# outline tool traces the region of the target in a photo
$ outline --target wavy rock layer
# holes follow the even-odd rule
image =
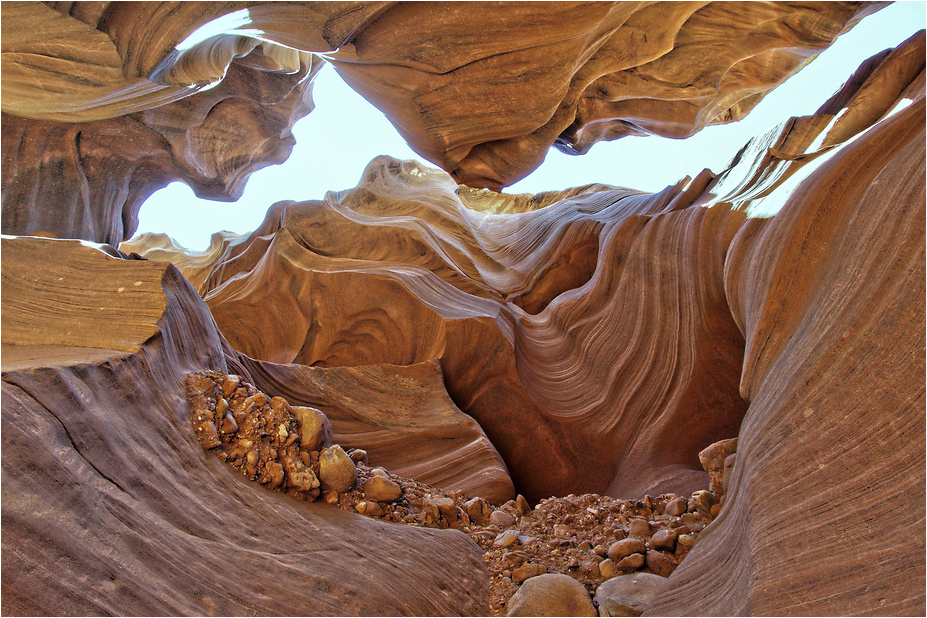
[[[3,242],[3,537],[3,614],[79,615],[103,613],[151,615],[254,614],[311,615],[481,615],[488,605],[488,577],[477,550],[462,533],[391,525],[328,507],[299,502],[242,479],[200,446],[187,417],[182,384],[186,371],[226,368],[223,344],[202,301],[174,268],[164,263],[119,260],[72,241],[6,238]],[[16,327],[45,313],[56,318],[32,330]],[[116,315],[88,323],[82,317],[108,311]],[[121,309],[125,301],[136,305],[136,313]],[[37,266],[37,252],[49,261]]]
[[[741,430],[727,505],[647,613],[655,615],[770,614],[796,615],[857,614],[910,615],[924,610],[924,386],[924,165],[924,99],[860,139],[808,179],[775,218],[745,227],[734,241],[727,263],[727,292],[748,340],[740,391],[751,401]],[[904,512],[905,526],[892,523]]]
[[[568,197],[540,210],[513,215],[484,214],[467,208],[470,201],[446,175],[381,158],[372,164],[359,188],[320,202],[286,205],[283,227],[214,266],[203,294],[220,329],[233,347],[256,359],[318,367],[348,367],[374,364],[409,365],[439,360],[445,386],[459,408],[477,420],[503,457],[520,491],[530,499],[589,491],[636,495],[648,492],[690,491],[705,483],[696,454],[703,447],[736,431],[746,405],[736,391],[744,342],[724,302],[723,275],[724,251],[745,217],[728,207],[686,209],[679,186],[653,196],[616,188]],[[638,297],[632,307],[621,299]],[[687,432],[674,430],[685,421]]]
[[[648,133],[681,139],[709,125],[741,119],[769,92],[866,15],[882,6],[878,3],[620,2],[496,3],[491,10],[471,3],[251,2],[171,3],[59,3],[14,3],[4,10],[3,111],[27,117],[64,121],[100,120],[149,109],[189,96],[222,79],[232,60],[262,46],[261,68],[293,73],[300,66],[299,51],[325,54],[349,84],[382,110],[414,149],[467,185],[497,189],[518,181],[539,166],[551,144],[569,153],[584,153],[597,141]]]
[[[375,159],[356,188],[316,202],[280,203],[250,238],[220,238],[201,256],[175,255],[161,242],[155,255],[176,262],[203,298],[171,266],[67,241],[17,238],[3,240],[3,612],[90,614],[479,614],[487,609],[487,573],[472,542],[457,533],[414,530],[295,502],[244,481],[200,447],[187,420],[182,377],[194,370],[233,370],[270,393],[326,409],[338,433],[403,471],[504,500],[516,489],[531,498],[592,491],[626,497],[706,487],[697,452],[721,438],[739,437],[723,510],[649,608],[657,614],[896,614],[925,612],[924,265],[924,33],[868,61],[815,115],[792,119],[748,144],[719,176],[706,170],[655,195],[599,185],[536,196],[508,196],[457,185],[502,186],[533,168],[551,143],[580,152],[596,140],[646,132],[682,137],[710,123],[732,120],[877,4],[738,3],[498,5],[490,20],[480,6],[427,4],[33,3],[3,7],[4,105],[36,110],[37,120],[3,115],[3,231],[117,240],[134,227],[134,206],[149,189],[179,173],[210,195],[235,195],[246,172],[286,152],[290,124],[309,108],[310,51],[326,52],[350,82],[385,109],[410,142],[455,176],[386,158]]]
[[[232,201],[241,196],[247,176],[260,168],[285,161],[296,141],[291,132],[293,124],[312,110],[311,81],[321,64],[319,59],[303,53],[294,72],[281,74],[266,65],[268,61],[260,48],[229,64],[223,81],[214,88],[150,110],[110,119],[71,123],[2,114],[2,231],[6,234],[77,238],[116,245],[136,232],[140,206],[151,194],[176,180],[187,182],[199,197]]]
[[[381,363],[403,366],[440,362],[444,383],[455,404],[479,423],[508,466],[516,488],[530,497],[588,491],[630,496],[674,490],[682,494],[707,483],[696,460],[698,450],[718,439],[738,435],[738,454],[722,512],[649,610],[655,614],[832,613],[916,613],[924,608],[924,484],[924,124],[924,35],[920,32],[898,48],[872,58],[813,116],[792,119],[747,145],[723,174],[705,173],[655,195],[599,186],[530,198],[467,190],[440,173],[384,158],[373,161],[356,190],[329,194],[324,202],[280,203],[251,239],[217,239],[209,261],[186,262],[223,334],[249,357],[325,370]],[[897,525],[909,497],[913,529]]]
[[[383,111],[415,150],[451,173],[456,180],[475,187],[501,188],[527,175],[540,164],[552,143],[568,152],[583,153],[596,141],[649,133],[673,137],[689,136],[710,124],[740,119],[767,93],[879,4],[837,2],[811,7],[798,3],[504,3],[494,6],[491,23],[478,6],[466,3],[329,3],[227,2],[194,3],[10,3],[3,7],[2,232],[8,234],[76,238],[115,245],[135,234],[139,207],[153,193],[176,179],[188,183],[201,198],[237,199],[250,172],[285,160],[293,145],[292,124],[311,111],[311,80],[321,61],[309,52],[324,53],[348,82]],[[690,65],[688,57],[711,59],[711,65]],[[543,65],[544,71],[525,71],[522,67]],[[465,33],[467,44],[436,44],[461,40]]]
[[[708,125],[740,120],[773,88],[833,41],[844,29],[875,8],[858,3],[833,3],[812,6],[786,2],[771,4],[713,2],[683,3],[572,3],[514,3],[494,8],[491,20],[471,5],[399,4],[355,36],[353,45],[327,56],[350,85],[385,112],[412,148],[450,173],[459,183],[498,190],[517,181],[539,166],[551,144],[570,154],[584,153],[597,141],[650,134],[676,138],[688,137]],[[437,42],[465,37],[467,44],[450,47]],[[419,23],[442,24],[436,28],[420,29]]]

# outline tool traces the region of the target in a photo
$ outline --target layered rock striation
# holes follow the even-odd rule
[[[159,615],[242,614],[329,615],[411,614],[415,615],[482,614],[488,604],[488,578],[478,550],[461,533],[398,526],[295,500],[242,478],[200,445],[189,419],[184,386],[187,371],[227,369],[225,345],[201,299],[173,266],[166,263],[124,259],[72,240],[3,239],[3,602],[4,614],[75,615],[103,613]],[[37,323],[36,308],[48,319]]]
[[[324,56],[351,86],[380,108],[415,150],[468,186],[499,189],[526,176],[539,165],[552,144],[571,154],[585,152],[597,141],[647,133],[681,139],[707,126],[741,119],[764,96],[881,3],[777,3],[501,3],[491,13],[467,3],[235,2],[137,4],[113,2],[15,2],[5,5],[3,24],[3,233],[47,235],[115,244],[134,235],[139,207],[149,195],[175,180],[186,182],[203,198],[236,199],[249,172],[286,159],[292,146],[291,125],[311,110],[311,78]]]
[[[870,59],[814,115],[790,119],[746,145],[724,171],[703,170],[656,194],[599,184],[532,196],[489,192],[530,171],[552,142],[581,153],[594,141],[644,132],[683,137],[711,123],[738,119],[768,91],[879,4],[635,3],[500,4],[492,22],[466,4],[372,3],[269,3],[61,3],[4,5],[3,224],[3,248],[3,613],[481,615],[501,578],[512,586],[540,575],[542,564],[492,565],[493,585],[479,548],[465,533],[379,521],[375,499],[352,513],[269,490],[249,478],[309,495],[323,491],[293,459],[322,477],[321,450],[295,447],[297,418],[251,462],[219,439],[227,460],[250,474],[225,465],[198,436],[221,427],[218,381],[185,391],[188,375],[236,376],[269,397],[268,415],[302,406],[319,409],[330,421],[333,441],[364,462],[362,482],[382,483],[367,463],[456,495],[482,496],[472,518],[499,512],[481,548],[521,545],[534,524],[514,521],[549,496],[599,494],[659,505],[663,525],[688,510],[713,522],[670,561],[666,529],[627,555],[607,548],[609,573],[634,554],[651,573],[672,574],[638,611],[660,615],[924,613],[924,267],[925,259],[924,32]],[[451,174],[383,156],[371,162],[357,186],[313,202],[279,202],[249,237],[216,236],[208,252],[187,254],[163,238],[144,237],[119,247],[25,235],[117,242],[133,232],[138,205],[156,186],[183,177],[206,195],[235,197],[249,171],[287,156],[292,123],[310,110],[309,87],[318,63],[310,52],[322,53],[354,87],[383,108],[410,143]],[[431,496],[432,521],[451,518],[467,533],[453,499]],[[736,456],[705,447],[736,436]],[[696,492],[689,505],[646,497]],[[264,440],[257,424],[239,440]]]

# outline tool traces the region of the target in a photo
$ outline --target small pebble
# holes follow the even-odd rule
[[[687,508],[687,500],[684,498],[676,498],[667,504],[664,512],[668,515],[675,516],[679,516],[686,512]]]
[[[506,530],[498,535],[493,542],[493,547],[504,548],[510,547],[518,540],[518,530]]]
[[[673,551],[677,541],[677,533],[672,530],[665,529],[661,529],[654,534],[651,539],[651,549]]]
[[[688,509],[692,512],[694,504],[694,510],[703,517],[707,518],[711,517],[711,507],[718,503],[718,498],[714,493],[704,490],[693,492]]]
[[[384,515],[385,511],[377,502],[369,501],[359,501],[355,507],[358,512],[369,517],[378,517]]]
[[[609,559],[606,559],[598,564],[600,575],[602,577],[608,579],[615,576],[618,572],[617,568],[616,563]]]
[[[505,527],[514,525],[516,522],[516,517],[499,509],[493,511],[489,518],[491,523]]]
[[[697,532],[702,530],[705,526],[705,522],[698,513],[684,513],[682,516],[682,520],[686,526],[691,531]]]
[[[403,493],[400,485],[389,479],[378,475],[373,475],[363,483],[362,488],[365,498],[378,502],[392,502],[399,499]]]
[[[633,538],[628,538],[614,543],[610,546],[607,553],[609,558],[614,562],[618,562],[625,557],[637,553],[643,553],[646,549],[644,542],[639,539]]]
[[[651,550],[646,553],[645,561],[648,568],[655,574],[664,577],[668,577],[677,566],[671,559],[661,552],[655,550]]]
[[[357,478],[357,470],[353,462],[339,445],[334,445],[320,452],[319,463],[319,478],[321,482],[339,493],[345,493],[354,488]]]
[[[227,397],[233,394],[240,384],[240,377],[234,374],[229,374],[224,377],[222,386],[223,394]]]
[[[616,568],[621,571],[627,572],[636,570],[643,566],[645,562],[644,554],[640,553],[634,553],[623,558],[616,563]]]
[[[652,532],[651,525],[646,519],[636,518],[631,521],[629,525],[629,537],[645,538],[651,536]]]
[[[547,571],[545,566],[529,562],[512,570],[512,580],[516,583],[520,583],[525,581],[530,578],[546,573]]]
[[[457,509],[456,505],[452,499],[441,496],[436,497],[428,497],[422,502],[436,507],[440,514],[445,516],[451,522],[456,521],[457,517]]]
[[[683,534],[678,536],[677,541],[677,549],[682,549],[686,551],[692,548],[696,542],[697,536],[690,534]]]
[[[470,520],[475,523],[482,525],[489,519],[492,512],[492,507],[485,499],[477,497],[469,500],[464,503],[465,509]]]

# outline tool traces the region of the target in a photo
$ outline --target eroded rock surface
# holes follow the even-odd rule
[[[878,3],[736,3],[500,5],[491,23],[461,3],[422,29],[430,4],[283,3],[17,3],[4,10],[3,231],[117,241],[134,229],[135,204],[177,172],[207,194],[234,196],[248,170],[286,155],[289,125],[308,110],[308,89],[318,52],[390,116],[413,146],[454,175],[383,157],[371,163],[357,187],[316,202],[280,202],[250,237],[219,236],[201,257],[142,239],[118,250],[63,240],[3,239],[3,614],[226,614],[498,614],[517,587],[547,574],[567,573],[588,587],[638,569],[670,577],[645,608],[647,614],[924,614],[924,32],[866,62],[814,115],[791,119],[746,145],[727,170],[698,172],[657,194],[597,184],[534,196],[510,196],[456,184],[499,187],[533,168],[551,143],[580,152],[597,140],[644,132],[677,136],[735,118]],[[251,428],[269,442],[250,463],[233,395],[244,382],[265,393],[276,427]],[[354,481],[323,483],[324,424],[305,452],[296,406],[317,409],[331,420],[331,460]],[[191,422],[183,380],[198,371],[223,376]],[[697,456],[706,446],[737,436],[737,454],[711,459],[711,486]],[[249,481],[210,453],[221,449],[254,480],[316,499],[310,503]]]
[[[377,613],[434,615],[486,613],[489,580],[476,547],[461,533],[394,526],[326,506],[297,501],[242,478],[201,446],[190,420],[183,385],[187,371],[226,369],[224,345],[204,305],[190,285],[169,264],[116,258],[72,240],[3,239],[3,564],[2,603],[6,615],[100,614],[189,615],[213,614],[372,615]],[[135,307],[100,319],[124,297]],[[46,315],[42,328],[19,328]]]
[[[189,183],[203,198],[232,199],[240,195],[247,173],[286,159],[292,146],[291,125],[311,110],[309,83],[323,53],[352,87],[380,108],[416,151],[466,185],[501,189],[538,167],[552,144],[571,154],[585,152],[596,142],[631,135],[688,136],[709,125],[740,120],[771,90],[863,17],[879,8],[879,3],[835,2],[812,6],[801,3],[502,3],[494,6],[492,20],[476,5],[457,3],[328,2],[324,3],[241,2],[173,3],[9,3],[4,7],[3,94],[3,233],[42,234],[116,244],[135,233],[138,209],[148,196],[176,179]]]

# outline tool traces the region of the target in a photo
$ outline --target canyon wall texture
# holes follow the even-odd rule
[[[393,524],[272,492],[235,474],[200,445],[187,414],[184,377],[203,370],[235,373],[268,395],[325,412],[339,445],[365,450],[373,464],[440,488],[500,503],[586,493],[633,499],[707,488],[698,452],[716,441],[737,436],[737,453],[721,511],[646,609],[652,615],[907,615],[925,612],[925,184],[924,31],[865,62],[815,114],[790,119],[747,144],[724,171],[702,170],[655,194],[601,184],[530,196],[494,192],[535,169],[551,145],[580,154],[597,141],[644,133],[684,138],[712,123],[732,122],[880,3],[86,3],[3,3],[2,229],[3,499],[3,614],[146,614],[479,615],[489,612],[489,577],[478,546],[462,532]],[[312,110],[311,83],[323,59],[386,114],[414,149],[444,170],[381,156],[370,163],[357,186],[311,202],[279,202],[250,236],[215,235],[207,252],[187,253],[162,236],[133,238],[139,206],[154,190],[179,178],[214,200],[238,197],[249,172],[289,156],[292,124]]]

